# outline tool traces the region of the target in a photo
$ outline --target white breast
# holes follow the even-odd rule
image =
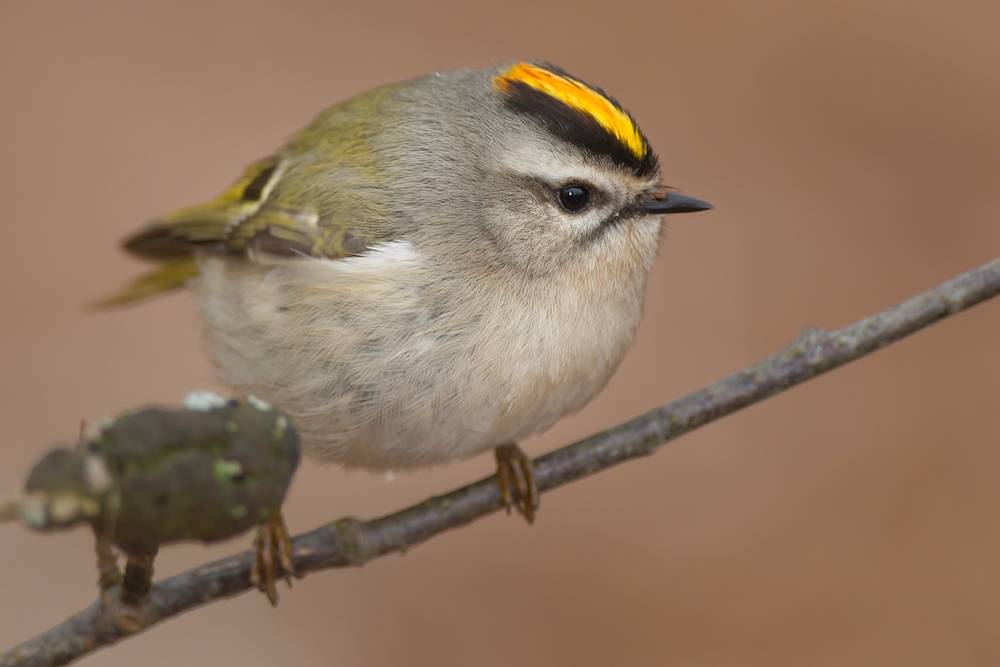
[[[604,386],[630,344],[639,319],[646,275],[655,253],[657,229],[651,229],[628,266],[581,266],[576,274],[558,275],[551,280],[517,283],[445,275],[407,241],[384,244],[363,255],[337,261],[302,259],[259,262],[214,258],[204,261],[199,288],[205,322],[224,380],[239,392],[254,393],[292,414],[307,452],[348,466],[393,469],[430,465],[471,455],[544,429],[568,412],[579,409]]]

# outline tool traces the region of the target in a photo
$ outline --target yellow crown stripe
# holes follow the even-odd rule
[[[494,85],[501,90],[506,90],[511,82],[520,82],[561,101],[576,110],[587,114],[628,148],[631,153],[639,159],[644,158],[647,150],[645,141],[635,124],[629,116],[604,96],[580,82],[568,77],[560,75],[538,66],[522,62],[515,65],[494,79]]]

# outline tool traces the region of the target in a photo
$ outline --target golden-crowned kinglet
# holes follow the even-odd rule
[[[274,402],[293,417],[307,453],[348,466],[388,470],[433,465],[496,448],[504,502],[531,519],[538,502],[529,461],[513,443],[582,407],[604,387],[630,345],[641,315],[647,276],[657,250],[662,214],[708,210],[709,204],[663,189],[657,157],[630,115],[612,97],[551,65],[520,62],[489,69],[450,71],[375,89],[325,110],[275,154],[252,165],[218,198],[163,217],[124,242],[128,252],[159,265],[104,304],[126,304],[191,283],[196,290],[218,367],[231,388]]]

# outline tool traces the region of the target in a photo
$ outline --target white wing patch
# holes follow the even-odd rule
[[[385,269],[398,268],[401,263],[412,266],[420,262],[422,257],[410,241],[402,240],[376,244],[361,254],[338,259],[316,258],[310,258],[310,262],[314,267],[318,266],[338,273],[359,274],[369,274],[376,276]]]

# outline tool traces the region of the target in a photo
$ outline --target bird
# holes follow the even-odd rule
[[[374,88],[325,109],[274,153],[252,164],[217,198],[155,219],[123,241],[125,251],[155,266],[99,305],[122,306],[188,286],[195,291],[211,352],[222,380],[239,395],[254,395],[279,407],[295,421],[306,456],[347,467],[394,472],[435,466],[494,450],[501,504],[532,522],[540,504],[532,461],[516,443],[582,408],[604,388],[632,343],[642,314],[648,276],[657,254],[663,215],[709,210],[712,205],[663,185],[659,159],[631,114],[605,91],[548,62],[519,60],[483,68],[445,71]]]

